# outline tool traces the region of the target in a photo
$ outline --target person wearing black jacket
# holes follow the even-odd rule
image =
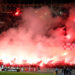
[[[68,75],[68,72],[67,67],[64,67],[62,71],[64,74],[64,75]]]
[[[72,75],[71,74],[72,69],[70,68],[66,69],[68,70],[68,75]]]

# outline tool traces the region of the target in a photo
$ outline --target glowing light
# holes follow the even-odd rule
[[[68,55],[68,52],[65,52],[61,55],[64,56]]]
[[[75,18],[73,21],[75,22]]]
[[[44,58],[43,61],[43,63],[47,64],[49,60],[50,62],[50,59],[48,58]]]
[[[55,56],[51,59],[53,60],[52,63],[53,64],[57,63],[59,60],[60,59],[56,56]]]
[[[15,14],[15,16],[19,16],[20,13],[17,11]]]
[[[65,63],[69,63],[70,62],[70,58],[65,58]]]
[[[71,35],[69,34],[65,37],[68,39],[72,38],[71,37]]]
[[[42,63],[38,66],[43,67],[43,63]]]
[[[15,16],[19,16],[21,12],[20,9],[16,9]]]
[[[35,64],[40,61],[40,59],[36,57],[31,57],[33,58],[28,58],[27,63],[34,64]]]
[[[75,22],[75,17],[73,17],[73,21]]]

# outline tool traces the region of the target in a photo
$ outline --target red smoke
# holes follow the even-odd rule
[[[8,30],[8,31],[4,33],[4,31],[0,36],[0,58],[3,62],[3,63],[7,64],[5,63],[16,64],[23,64],[27,63],[32,64],[36,64],[41,61],[40,66],[42,66],[44,64],[50,64],[48,65],[53,64],[60,63],[62,62],[63,65],[63,62],[61,61],[64,61],[65,64],[69,63],[70,64],[75,64],[75,43],[71,44],[71,46],[69,47],[67,47],[70,42],[63,38],[65,38],[65,37],[63,28],[62,28],[58,27],[61,21],[62,22],[65,22],[61,19],[62,18],[58,16],[54,18],[55,17],[52,17],[50,8],[46,6],[45,7],[37,8],[39,9],[29,8],[25,8],[22,16],[22,21],[20,22],[21,24],[17,27],[19,28],[12,28]],[[74,36],[75,29],[74,31],[75,26],[75,22],[70,19],[71,17],[75,15],[75,13],[74,12],[72,16],[72,11],[74,11],[74,8],[70,10],[70,15],[68,19],[65,24],[67,27],[67,34],[71,34],[72,36],[67,35],[68,37],[66,38],[71,39],[72,39],[72,42],[75,38],[75,34]],[[52,29],[55,27],[57,26],[57,29],[55,30]],[[67,43],[68,41],[67,45],[64,44],[66,40]],[[47,32],[49,36],[49,37],[46,36]],[[65,49],[64,51],[64,47],[66,47]]]

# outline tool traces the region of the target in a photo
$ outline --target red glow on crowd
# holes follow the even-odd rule
[[[51,11],[50,13],[50,8],[43,6],[45,7],[38,8],[40,9],[29,8],[25,9],[23,14],[22,15],[22,19],[24,19],[20,22],[21,24],[16,28],[10,28],[10,29],[5,32],[7,33],[2,33],[0,36],[0,58],[1,62],[3,62],[5,64],[10,63],[11,65],[20,64],[36,64],[36,65],[38,64],[39,66],[43,66],[44,64],[51,65],[53,64],[54,65],[59,63],[60,66],[60,63],[65,65],[67,62],[70,66],[70,64],[75,64],[75,45],[71,50],[67,49],[69,48],[71,44],[66,42],[71,39],[73,35],[68,32],[69,31],[72,33],[75,31],[75,28],[73,31],[73,29],[75,25],[69,21],[68,21],[66,25],[67,29],[66,41],[64,38],[65,37],[63,33],[64,31],[62,27],[59,27],[59,25],[61,22],[61,20],[63,24],[65,22],[63,21],[62,21],[61,17],[52,17]],[[18,8],[15,13],[15,16],[19,16],[20,15],[20,11]],[[63,46],[62,48],[64,42],[66,44],[64,45],[66,50],[64,50]]]

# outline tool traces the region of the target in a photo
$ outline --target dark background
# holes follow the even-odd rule
[[[18,4],[16,3],[27,4],[42,4],[40,3],[44,4],[55,3],[68,3],[75,2],[75,0],[0,0],[1,1],[4,3],[14,3]]]

